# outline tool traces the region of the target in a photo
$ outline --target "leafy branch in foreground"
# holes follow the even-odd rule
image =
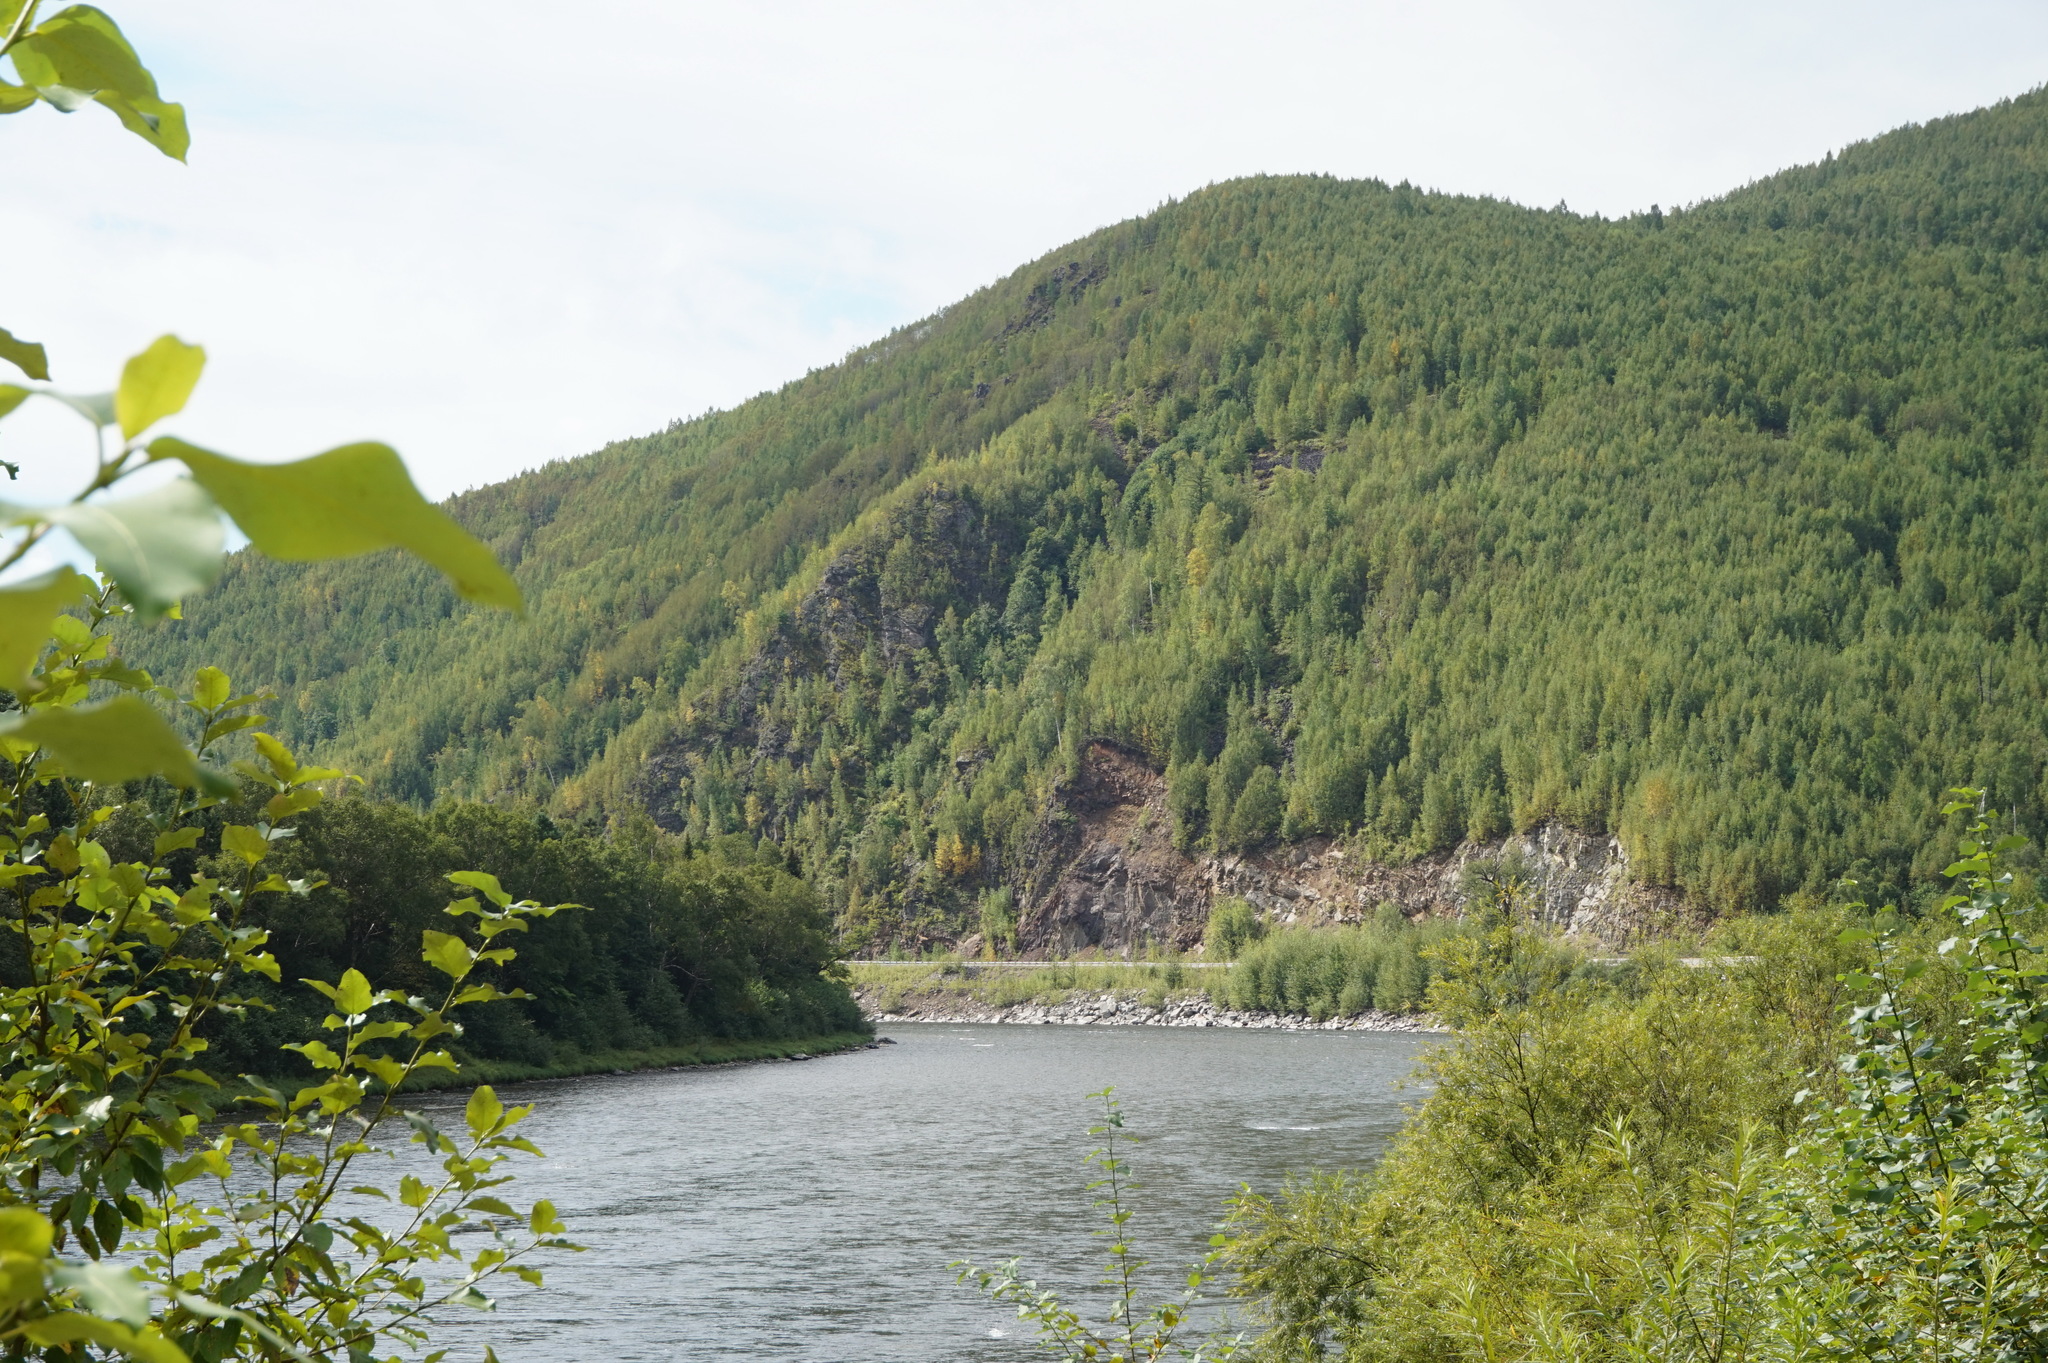
[[[548,1203],[517,1209],[501,1196],[510,1155],[539,1152],[514,1130],[530,1109],[506,1109],[487,1086],[472,1094],[461,1139],[398,1107],[395,1095],[425,1070],[456,1068],[445,1041],[460,1035],[459,1009],[512,996],[478,974],[514,957],[501,938],[558,909],[512,899],[491,875],[464,871],[449,877],[466,892],[446,910],[470,931],[425,932],[422,957],[448,979],[437,997],[375,989],[359,971],[305,983],[331,1001],[323,1038],[292,1044],[317,1077],[293,1093],[244,1075],[257,1117],[217,1125],[217,1079],[204,1067],[208,1020],[263,1004],[238,990],[238,979],[279,976],[256,910],[265,897],[306,895],[320,883],[267,870],[274,849],[341,774],[302,764],[268,733],[252,734],[258,760],[235,763],[237,775],[267,797],[253,824],[219,823],[203,816],[223,801],[195,784],[162,802],[130,801],[70,773],[18,727],[0,735],[8,780],[0,788],[0,881],[10,898],[14,964],[0,993],[0,1201],[12,1204],[0,1226],[12,1292],[0,1314],[0,1338],[14,1350],[81,1341],[161,1363],[246,1356],[365,1358],[380,1345],[420,1346],[433,1311],[450,1304],[489,1305],[479,1284],[505,1271],[537,1284],[534,1250],[569,1246]],[[119,666],[90,625],[69,616],[23,698],[33,721],[47,692],[72,693]],[[217,746],[262,721],[220,672],[207,669],[179,703],[202,738],[186,755],[196,770]],[[359,1169],[394,1119],[440,1168],[431,1180],[407,1173],[388,1189]],[[122,817],[146,819],[154,837],[148,859],[117,862],[100,835]],[[95,624],[119,615],[109,585],[92,599]],[[480,1225],[482,1242],[465,1250],[456,1240]],[[124,1249],[131,1268],[102,1262]]]
[[[1102,1284],[1113,1290],[1112,1304],[1104,1322],[1094,1327],[1054,1292],[1020,1276],[1017,1259],[986,1269],[967,1262],[956,1263],[959,1281],[970,1281],[993,1300],[1016,1303],[1018,1318],[1036,1323],[1040,1342],[1049,1352],[1066,1359],[1129,1363],[1175,1357],[1192,1360],[1232,1358],[1238,1353],[1236,1339],[1211,1346],[1181,1340],[1191,1312],[1200,1304],[1210,1258],[1188,1270],[1185,1291],[1139,1315],[1140,1275],[1147,1264],[1137,1257],[1126,1230],[1133,1213],[1127,1202],[1137,1185],[1130,1180],[1129,1164],[1118,1154],[1118,1141],[1135,1142],[1111,1088],[1088,1096],[1104,1103],[1104,1121],[1088,1130],[1104,1142],[1085,1157],[1100,1175],[1087,1184],[1088,1191],[1102,1193],[1093,1204],[1103,1212],[1107,1224],[1093,1233],[1110,1241]]]
[[[488,1086],[471,1094],[460,1137],[397,1105],[397,1095],[427,1069],[451,1070],[460,1009],[510,997],[480,973],[515,956],[499,939],[562,907],[515,900],[489,874],[457,872],[452,931],[425,930],[422,957],[448,980],[431,995],[377,988],[357,969],[305,983],[332,1003],[320,1037],[290,1044],[316,1077],[292,1093],[249,1074],[230,1114],[206,1061],[208,1022],[269,1005],[243,990],[250,975],[280,982],[260,909],[320,885],[265,866],[343,773],[305,764],[263,731],[231,775],[209,759],[228,741],[266,722],[218,669],[203,666],[182,696],[114,654],[105,628],[124,616],[161,620],[222,572],[225,513],[263,554],[306,561],[401,547],[446,572],[465,598],[518,610],[520,593],[486,548],[421,495],[389,447],[361,442],[285,465],[251,465],[152,430],[184,409],[204,369],[204,350],[166,334],[127,361],[113,392],[76,393],[51,386],[45,348],[0,329],[0,357],[31,382],[0,384],[0,419],[36,396],[69,407],[93,432],[93,471],[69,502],[43,507],[0,505],[0,573],[15,567],[62,529],[97,559],[97,579],[65,566],[0,589],[0,901],[10,901],[0,940],[0,1359],[126,1356],[158,1363],[239,1357],[370,1360],[378,1350],[419,1350],[439,1308],[490,1305],[481,1285],[505,1272],[538,1285],[535,1250],[572,1248],[547,1201],[520,1210],[503,1197],[510,1157],[540,1152],[515,1130],[531,1109],[507,1109]],[[66,112],[97,102],[159,150],[182,161],[189,142],[183,108],[167,102],[114,22],[93,6],[75,5],[39,22],[40,0],[0,0],[0,48],[21,83],[0,82],[0,115],[44,103]],[[404,1173],[389,1187],[360,1170],[395,1120],[436,1173]],[[104,496],[151,463],[180,462],[188,475],[126,496]],[[111,831],[143,820],[153,835],[146,858],[117,860]],[[262,803],[253,823],[227,823],[213,810],[253,788]]]

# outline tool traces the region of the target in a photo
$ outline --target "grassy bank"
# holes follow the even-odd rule
[[[1055,1006],[1078,994],[1111,994],[1159,1007],[1175,996],[1204,995],[1220,1009],[1308,1017],[1319,1021],[1369,1012],[1412,1013],[1422,1010],[1435,969],[1435,949],[1466,929],[1457,922],[1431,919],[1412,924],[1391,908],[1373,921],[1349,927],[1264,929],[1248,910],[1244,929],[1235,940],[1210,942],[1236,958],[1228,968],[1192,968],[1175,960],[1125,964],[1079,961],[1046,963],[1037,967],[1017,962],[933,961],[914,963],[849,962],[850,983],[874,1012],[896,1012],[907,999],[927,1006],[954,1001],[994,1008],[1030,1003]]]
[[[1075,994],[1113,993],[1141,998],[1155,1008],[1171,996],[1202,993],[1205,976],[1226,972],[1189,969],[1173,961],[1126,966],[1083,962],[1056,962],[1037,968],[955,961],[913,964],[848,963],[850,984],[878,1012],[894,1012],[909,997],[927,1001],[953,999],[998,1008],[1025,1003],[1060,1004]]]

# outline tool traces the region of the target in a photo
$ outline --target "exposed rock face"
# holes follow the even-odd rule
[[[1195,862],[1172,847],[1162,778],[1137,758],[1100,741],[1090,747],[1078,780],[1066,793],[1063,809],[1041,825],[1029,853],[1018,945],[1028,954],[1065,955],[1091,947],[1119,950],[1148,940],[1186,949],[1199,942],[1215,892]]]
[[[1360,922],[1390,901],[1408,915],[1458,916],[1464,909],[1461,881],[1470,862],[1520,855],[1540,895],[1543,919],[1567,932],[1617,946],[1688,918],[1676,892],[1631,881],[1620,840],[1547,824],[1488,843],[1469,843],[1397,867],[1361,860],[1323,837],[1246,856],[1185,856],[1172,846],[1162,778],[1138,759],[1105,743],[1092,746],[1079,779],[1066,795],[1064,811],[1046,823],[1031,854],[1019,943],[1025,954],[1065,955],[1088,948],[1115,952],[1150,941],[1190,950],[1199,942],[1212,902],[1219,896],[1243,896],[1274,922],[1311,924]]]
[[[809,755],[787,730],[760,721],[760,708],[782,678],[792,675],[823,675],[841,692],[871,653],[884,668],[908,663],[935,644],[933,631],[947,602],[967,611],[992,598],[999,605],[1010,536],[968,498],[948,487],[932,487],[896,510],[879,530],[835,556],[793,614],[781,619],[728,691],[708,700],[705,726],[652,753],[641,776],[640,799],[658,824],[675,831],[687,822],[677,794],[679,780],[689,774],[691,755],[715,743],[748,755],[741,760],[756,765],[784,756],[800,762]],[[902,543],[915,573],[891,572],[889,556]]]

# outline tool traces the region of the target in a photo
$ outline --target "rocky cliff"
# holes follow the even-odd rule
[[[1067,955],[1086,950],[1116,952],[1154,942],[1189,951],[1198,945],[1212,904],[1220,896],[1242,896],[1274,923],[1314,925],[1360,922],[1389,902],[1409,916],[1455,916],[1463,912],[1465,871],[1472,862],[1520,858],[1541,904],[1542,919],[1568,933],[1617,946],[1688,920],[1687,909],[1675,891],[1632,881],[1627,856],[1618,839],[1549,823],[1487,843],[1468,843],[1397,866],[1373,862],[1324,837],[1241,856],[1185,855],[1172,845],[1163,778],[1140,760],[1106,743],[1091,745],[1077,780],[1064,793],[1063,808],[1042,825],[1025,888],[1018,946],[1024,955]]]

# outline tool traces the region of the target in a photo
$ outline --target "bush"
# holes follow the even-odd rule
[[[992,956],[1015,948],[1017,934],[1017,918],[1014,892],[1007,886],[1001,886],[984,891],[979,902],[979,930]]]
[[[1214,901],[1206,924],[1204,938],[1204,954],[1207,959],[1217,961],[1235,960],[1244,948],[1264,935],[1265,927],[1256,910],[1247,900],[1234,897],[1221,897]]]
[[[1237,954],[1237,966],[1211,985],[1212,996],[1219,1005],[1237,1010],[1306,1015],[1319,1020],[1371,1011],[1414,1012],[1422,1006],[1435,969],[1428,950],[1463,930],[1444,920],[1408,925],[1396,910],[1359,927],[1285,930],[1246,942]],[[1218,934],[1217,917],[1212,913],[1210,933]]]
[[[1505,925],[1446,944],[1429,1004],[1461,1029],[1424,1067],[1433,1092],[1373,1173],[1304,1176],[1275,1196],[1239,1199],[1228,1254],[1264,1327],[1262,1357],[1364,1360],[2021,1360],[2048,1356],[2048,1003],[2040,997],[2048,956],[2028,938],[2048,907],[2023,896],[2007,860],[2019,840],[1991,841],[1987,818],[1962,845],[1965,887],[1925,924],[1852,904],[1739,927],[1750,953],[1691,970],[1668,952],[1641,953],[1631,970],[1605,972],[1573,961],[1540,936]],[[1833,1004],[1853,1000],[1844,1025]]]

